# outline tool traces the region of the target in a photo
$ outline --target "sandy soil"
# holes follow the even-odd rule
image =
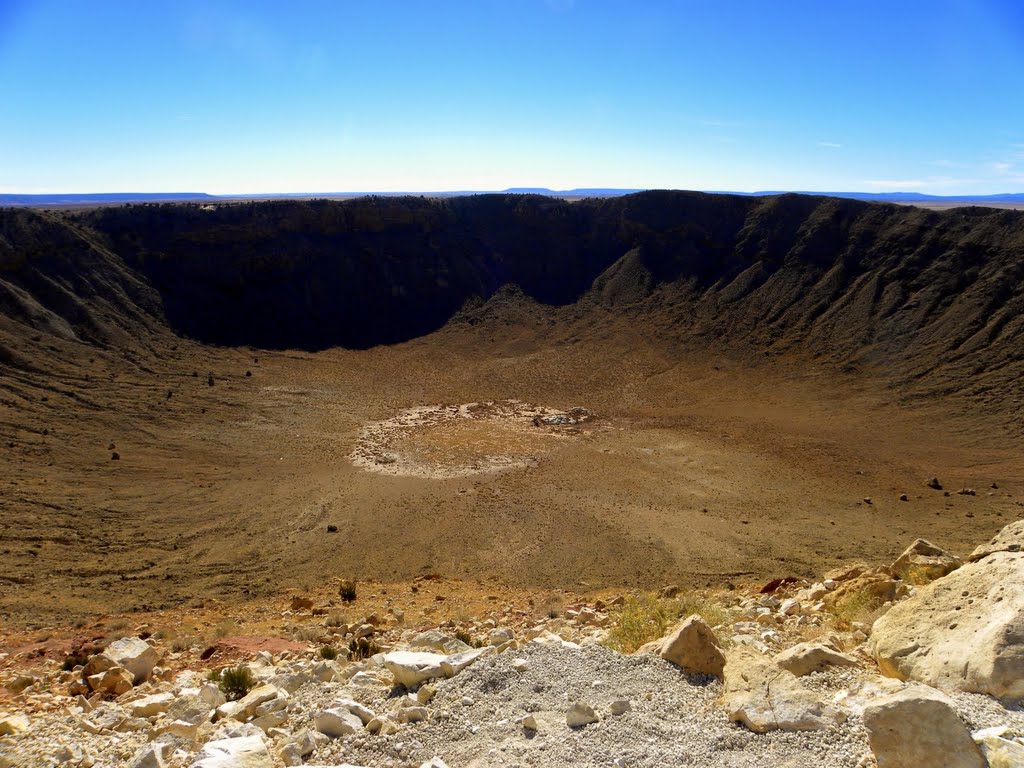
[[[918,535],[961,553],[1018,515],[1024,456],[982,413],[965,413],[940,400],[908,402],[867,374],[849,378],[801,360],[763,360],[668,347],[642,327],[571,318],[571,310],[530,311],[527,321],[453,325],[431,336],[393,347],[311,354],[208,348],[180,341],[146,362],[105,353],[72,361],[64,374],[13,377],[1,385],[0,510],[2,617],[7,627],[70,621],[118,611],[205,605],[313,588],[340,576],[393,582],[427,574],[527,588],[657,587],[669,583],[716,586],[792,574],[813,575],[852,559],[888,561]],[[536,414],[564,413],[577,406],[592,410],[594,420],[578,425],[532,425]],[[923,485],[935,474],[951,495]],[[974,487],[976,496],[957,495],[961,487]]]

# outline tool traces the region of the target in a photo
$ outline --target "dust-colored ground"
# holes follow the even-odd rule
[[[979,413],[963,413],[938,400],[908,404],[866,372],[854,380],[794,359],[765,362],[673,348],[639,328],[568,317],[572,310],[532,309],[514,322],[459,323],[411,343],[356,352],[284,353],[202,347],[184,341],[168,347],[144,363],[98,352],[45,379],[19,374],[3,383],[0,521],[2,612],[7,627],[51,624],[120,611],[202,606],[314,588],[341,576],[392,582],[427,574],[527,588],[655,587],[668,583],[712,586],[790,574],[813,575],[849,559],[889,560],[918,535],[961,553],[1017,515],[1024,455]],[[534,416],[567,413],[576,406],[593,415],[579,424],[533,423]],[[951,495],[923,485],[936,474]]]

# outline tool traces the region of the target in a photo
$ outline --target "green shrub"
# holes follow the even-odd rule
[[[612,627],[605,642],[610,647],[622,653],[632,653],[646,643],[664,636],[668,628],[679,616],[678,605],[673,601],[663,601],[652,594],[644,594],[638,597],[627,598]]]
[[[354,580],[344,579],[339,586],[339,594],[344,602],[355,602],[357,595],[356,583]]]
[[[320,648],[319,655],[326,660],[333,660],[337,658],[339,652],[333,646],[325,645]]]
[[[217,685],[229,701],[236,701],[246,696],[255,685],[256,681],[248,667],[243,664],[233,668],[229,667],[224,669],[211,671],[207,679]]]

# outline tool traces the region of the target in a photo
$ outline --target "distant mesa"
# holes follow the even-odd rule
[[[361,191],[277,193],[259,193],[228,195],[215,195],[199,192],[131,193],[0,194],[0,206],[98,206],[128,203],[155,203],[298,199],[344,199],[369,196],[384,197],[418,196],[440,198],[488,194],[538,195],[569,199],[621,197],[648,190],[628,188],[579,188],[556,190],[544,187],[513,187],[501,191],[487,190],[467,190],[414,193],[400,191],[372,193]],[[873,202],[937,204],[990,205],[1024,205],[1024,193],[1010,193],[974,196],[941,196],[910,192],[826,192],[777,190],[751,192],[707,191],[711,194],[724,194],[751,197],[763,197],[791,194],[849,199]]]

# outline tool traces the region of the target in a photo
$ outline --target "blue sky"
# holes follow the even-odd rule
[[[414,0],[197,2],[0,0],[0,192],[193,191],[220,193],[499,189],[513,186],[667,188],[719,190],[917,191],[938,194],[1024,192],[1024,3],[1017,0],[693,0]]]

